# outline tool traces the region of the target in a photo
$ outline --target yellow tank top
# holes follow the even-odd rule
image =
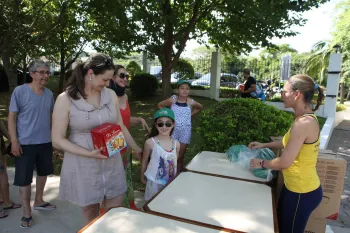
[[[301,148],[294,162],[289,168],[282,170],[284,178],[284,183],[287,189],[293,192],[300,193],[305,193],[310,192],[316,189],[320,186],[320,180],[317,174],[316,167],[317,159],[319,151],[320,141],[320,136],[317,141],[313,143],[304,143]],[[285,148],[290,138],[290,129],[284,136],[282,142]],[[302,116],[313,116],[317,121],[317,117],[313,114],[306,114]]]

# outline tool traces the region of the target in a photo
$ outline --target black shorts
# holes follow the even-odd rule
[[[53,168],[53,163],[52,159],[53,155],[52,144],[51,142],[49,143],[30,145],[21,145],[23,153],[20,157],[15,157],[15,171],[14,186],[26,186],[31,184],[33,176],[34,166],[36,167],[38,177],[39,176],[47,176],[53,173],[54,169]]]

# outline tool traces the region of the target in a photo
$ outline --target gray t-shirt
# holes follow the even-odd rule
[[[26,145],[41,144],[51,142],[51,114],[53,110],[54,104],[54,100],[53,93],[49,89],[45,88],[42,95],[40,96],[34,93],[28,84],[23,84],[15,88],[12,94],[10,103],[9,112],[17,112],[17,136],[18,140],[21,145]]]

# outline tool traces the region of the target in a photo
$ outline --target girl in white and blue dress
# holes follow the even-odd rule
[[[176,176],[177,159],[179,154],[180,144],[177,140],[173,139],[171,135],[174,130],[175,120],[174,112],[170,109],[164,108],[157,111],[154,116],[154,123],[149,137],[145,143],[143,152],[141,174],[141,179],[142,183],[146,184],[145,197],[145,201],[149,200],[165,186],[169,182]]]
[[[177,172],[179,172],[183,169],[184,161],[184,155],[191,140],[192,122],[192,118],[202,110],[203,106],[199,103],[188,97],[189,95],[191,83],[186,80],[180,80],[178,83],[178,95],[174,95],[158,104],[158,108],[170,107],[174,112],[176,121],[174,131],[172,137],[180,142],[180,146],[179,157],[177,163]]]

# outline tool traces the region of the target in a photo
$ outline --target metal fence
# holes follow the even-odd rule
[[[211,68],[211,56],[209,55],[205,57],[200,57],[193,61],[192,63],[193,69],[193,73],[192,77],[189,78],[190,83],[191,81],[192,86],[210,86],[210,78],[211,72],[210,74]]]
[[[280,81],[281,77],[281,60],[251,60],[253,61],[248,61],[244,63],[240,62],[232,63],[234,62],[222,62],[221,67],[222,73],[229,73],[238,76],[239,80],[243,82],[243,69],[248,68],[250,71],[252,76],[256,78],[257,80],[266,81],[276,82]],[[290,66],[290,76],[300,73],[304,73],[305,71],[306,61],[302,60],[292,60]]]

